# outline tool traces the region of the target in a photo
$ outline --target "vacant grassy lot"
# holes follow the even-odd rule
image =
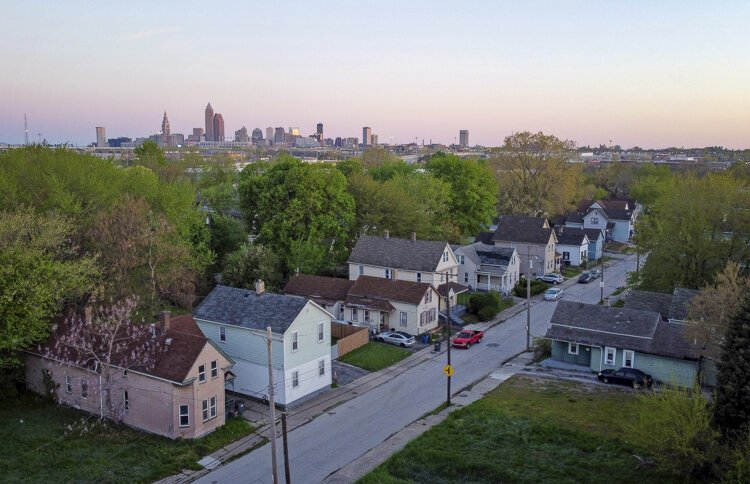
[[[413,353],[408,350],[384,343],[374,342],[370,342],[365,345],[339,358],[339,361],[362,368],[369,371],[378,371],[394,364]]]
[[[455,482],[650,482],[677,481],[676,477],[660,475],[656,471],[639,469],[633,455],[640,453],[623,439],[622,425],[629,417],[629,410],[634,400],[634,393],[618,389],[525,377],[513,377],[478,402],[453,413],[442,423],[411,442],[403,449],[362,479],[361,483],[430,482],[434,483]]]
[[[28,395],[14,402],[0,402],[0,465],[0,482],[149,482],[176,473],[185,468],[198,469],[197,460],[252,431],[252,426],[244,419],[230,419],[224,427],[205,437],[194,441],[175,441],[109,423],[99,423],[96,417],[70,408],[60,407],[33,395]]]

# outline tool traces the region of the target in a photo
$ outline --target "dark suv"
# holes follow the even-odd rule
[[[598,372],[598,379],[605,383],[613,383],[631,386],[634,388],[651,388],[653,381],[651,376],[637,369],[631,368],[621,368],[617,370],[608,369]]]

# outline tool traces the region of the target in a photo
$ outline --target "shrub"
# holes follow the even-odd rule
[[[549,284],[542,281],[532,280],[531,283],[531,296],[536,295],[544,292],[549,288]],[[513,293],[515,296],[525,298],[526,296],[526,279],[522,277],[517,284],[513,287]]]
[[[485,293],[475,293],[470,296],[467,309],[470,313],[475,314],[482,321],[487,321],[493,318],[501,310],[502,296],[497,292],[492,291]]]
[[[551,340],[544,338],[537,337],[533,339],[534,355],[534,361],[540,361],[547,358],[551,356]]]

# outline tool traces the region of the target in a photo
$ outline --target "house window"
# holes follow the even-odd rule
[[[421,272],[417,272],[416,274],[416,278],[417,282],[422,282],[422,277]]]
[[[386,279],[392,279],[392,270],[388,268],[387,267],[384,271],[384,275]]]
[[[339,308],[340,317],[339,319],[343,321],[344,319],[344,306],[342,303]]]
[[[318,323],[318,341],[319,343],[324,341],[324,323]]]
[[[202,400],[202,414],[203,420],[204,422],[208,420],[209,418],[209,404],[208,400]]]
[[[359,265],[358,270],[358,274],[360,275],[364,275],[364,267],[363,265]]]
[[[363,311],[364,315],[364,322],[369,323],[370,321],[370,312],[368,309],[364,309]]]
[[[437,318],[437,309],[435,308],[431,308],[429,311],[430,316],[430,320],[431,322],[436,320]]]
[[[408,324],[407,313],[402,311],[401,313],[400,311],[400,325],[406,327]]]
[[[457,256],[459,257],[460,264],[463,265],[465,261],[465,257],[466,256],[462,255]]]
[[[443,258],[443,262],[448,262],[449,258],[448,253],[448,251],[444,251]]]
[[[189,418],[189,405],[185,404],[179,405],[179,427],[187,427],[190,425]]]
[[[467,271],[465,274],[464,272],[464,282],[467,283],[469,282],[469,275]]]
[[[591,223],[594,224],[598,224],[599,222],[599,218],[597,216],[593,216],[591,219]]]
[[[321,376],[325,375],[325,360],[319,360],[318,371],[319,369],[319,375]]]
[[[299,348],[298,336],[298,332],[293,332],[292,335],[292,351],[297,351]]]
[[[605,364],[610,366],[614,366],[615,364],[616,353],[616,349],[614,348],[606,347],[605,350]]]
[[[428,290],[425,295],[424,301],[426,302],[424,303],[428,303],[432,301],[432,292],[429,290]]]
[[[123,393],[123,403],[124,409],[126,412],[129,411],[129,394],[127,390],[124,390]]]
[[[71,376],[66,374],[65,377],[65,389],[66,393],[72,393],[72,387],[73,385]]]
[[[215,418],[217,415],[217,398],[216,396],[212,396],[209,401],[209,406],[210,418]]]
[[[352,308],[351,311],[352,317],[352,321],[357,322],[358,320],[358,312],[357,308]]]
[[[220,326],[220,341],[225,342],[226,340],[226,329],[224,326]]]
[[[81,382],[81,397],[85,399],[88,397],[88,383],[86,379],[82,379]]]
[[[298,371],[294,371],[292,374],[292,386],[293,388],[297,388],[299,385],[299,373]]]
[[[569,343],[568,349],[568,353],[572,355],[578,355],[579,353],[579,345],[575,343]]]
[[[568,252],[563,252],[563,260],[568,261],[570,260],[570,253]]]
[[[634,351],[630,350],[624,350],[623,353],[623,362],[622,366],[628,368],[633,368],[634,362]]]
[[[218,364],[217,360],[215,360],[211,362],[210,368],[211,374],[211,378],[214,379],[218,377]]]
[[[206,381],[205,364],[198,366],[198,373],[199,371],[198,379],[200,383],[204,382]]]

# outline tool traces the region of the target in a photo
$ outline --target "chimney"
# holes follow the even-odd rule
[[[411,235],[411,239],[412,241],[416,241],[416,232],[412,232]]]
[[[389,230],[384,230],[384,237],[385,239],[389,239]]]
[[[92,322],[92,313],[93,311],[91,306],[90,305],[86,305],[83,310],[83,318],[85,323],[87,324],[91,324]]]
[[[264,282],[260,279],[258,279],[255,283],[255,291],[257,296],[260,296],[265,293],[265,286]]]
[[[170,311],[166,310],[159,313],[159,323],[160,329],[162,334],[166,334],[166,332],[170,329],[171,325],[171,315]]]

